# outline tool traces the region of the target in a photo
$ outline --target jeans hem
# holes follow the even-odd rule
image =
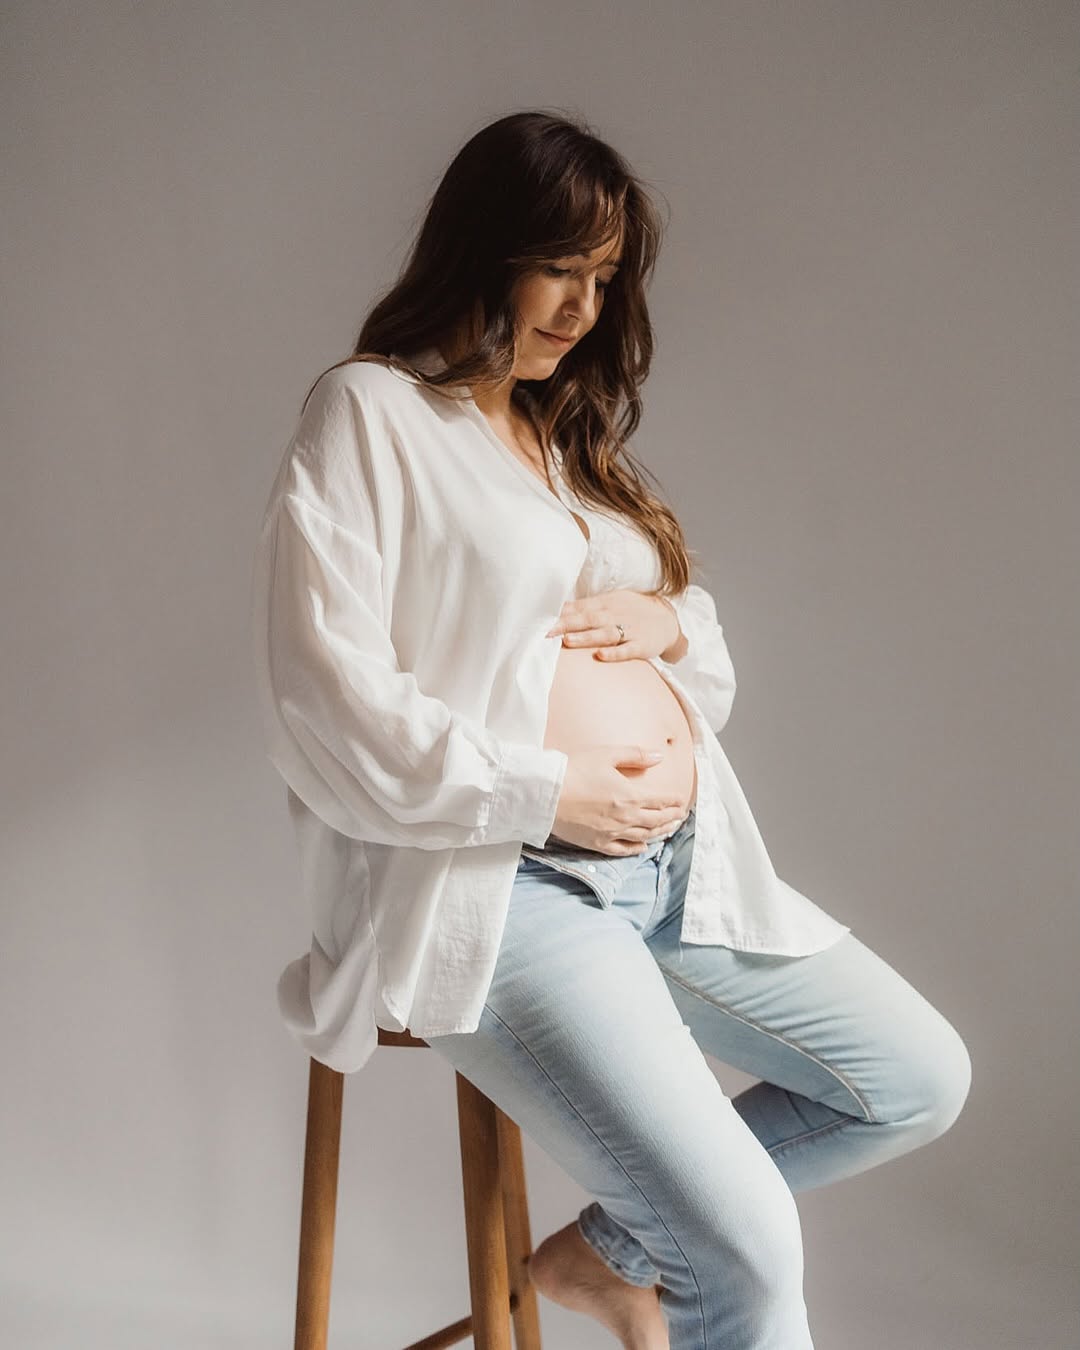
[[[646,1288],[654,1286],[658,1281],[654,1275],[642,1276],[631,1269],[614,1254],[602,1239],[588,1223],[586,1215],[579,1215],[577,1221],[578,1231],[591,1248],[610,1269],[624,1281],[635,1286]]]

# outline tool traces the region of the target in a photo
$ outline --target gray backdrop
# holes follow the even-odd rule
[[[274,980],[308,940],[282,786],[264,754],[252,701],[247,602],[254,529],[309,381],[348,350],[368,302],[392,276],[442,170],[468,134],[515,107],[579,110],[665,195],[672,222],[651,298],[660,344],[635,449],[657,472],[708,569],[740,684],[724,741],[781,874],[842,918],[955,1022],[973,1054],[974,1087],[958,1124],[933,1145],[834,1187],[800,1195],[815,1343],[882,1350],[1064,1350],[1077,1344],[1076,1263],[1077,617],[1076,316],[1076,12],[1063,3],[872,2],[571,5],[38,2],[3,6],[4,391],[3,1231],[0,1330],[7,1345],[110,1350],[290,1346],[306,1063],[277,1021]],[[338,1345],[399,1346],[464,1313],[467,1291],[452,1075],[432,1054],[384,1050],[348,1082],[333,1323]],[[567,1221],[588,1198],[527,1140],[535,1241]],[[570,1350],[612,1344],[600,1327],[544,1302],[547,1343]],[[751,1081],[713,1064],[732,1093]]]

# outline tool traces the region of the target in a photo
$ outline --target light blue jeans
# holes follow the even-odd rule
[[[925,1144],[949,1128],[964,1105],[972,1077],[969,1054],[958,1032],[925,998],[850,932],[826,951],[799,957],[741,953],[721,946],[680,945],[679,930],[694,828],[694,812],[671,837],[651,841],[645,854],[616,858],[549,839],[544,850],[526,848],[520,861],[494,976],[477,1031],[429,1038],[429,1045],[501,1107],[551,1157],[594,1198],[577,1219],[583,1237],[614,1272],[634,1285],[659,1285],[672,1350],[805,1350],[813,1347],[803,1292],[803,1246],[794,1193],[854,1175]],[[729,1100],[701,1051],[762,1079]]]

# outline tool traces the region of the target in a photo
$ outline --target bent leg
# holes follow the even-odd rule
[[[924,1144],[944,1133],[957,1119],[969,1092],[972,1068],[966,1046],[952,1025],[912,985],[850,932],[824,951],[798,957],[741,952],[718,946],[681,944],[678,934],[690,850],[677,847],[661,855],[658,899],[653,923],[644,932],[644,941],[663,974],[674,1002],[699,1045],[712,1056],[763,1080],[734,1097],[733,1105],[775,1162],[794,1192],[855,1175]]]
[[[969,1092],[972,1069],[966,1046],[952,1025],[908,982],[850,932],[825,951],[800,957],[739,952],[720,946],[681,944],[678,937],[689,857],[685,840],[678,839],[660,856],[657,900],[642,934],[678,1010],[698,1045],[712,1056],[763,1080],[734,1097],[731,1105],[769,1155],[793,1193],[849,1177],[915,1149],[944,1133],[958,1117]],[[642,1280],[650,1270],[648,1253],[601,1202],[583,1209],[579,1224],[595,1247]],[[719,1128],[715,1147],[725,1147]]]
[[[831,948],[809,956],[788,959],[716,949],[653,949],[676,1004],[700,1046],[715,1058],[763,1079],[736,1096],[733,1104],[796,1192],[849,1177],[915,1149],[944,1133],[958,1117],[970,1088],[971,1064],[965,1045],[951,1025],[922,996],[850,932]]]
[[[503,942],[481,1023],[475,1032],[427,1038],[431,1047],[491,1098],[592,1196],[621,1233],[640,1248],[640,1263],[627,1268],[634,1282],[661,1282],[672,1350],[805,1350],[812,1346],[802,1289],[802,1236],[794,1198],[781,1173],[713,1076],[640,932],[575,877],[538,865],[518,875]],[[648,857],[630,872],[622,892],[651,908],[656,892],[656,864]]]

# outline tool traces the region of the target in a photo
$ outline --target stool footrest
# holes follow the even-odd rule
[[[472,1316],[468,1315],[456,1322],[406,1347],[405,1350],[441,1350],[445,1347],[460,1343],[472,1336]],[[517,1293],[512,1293],[508,1302],[511,1314],[517,1311],[519,1300]]]

